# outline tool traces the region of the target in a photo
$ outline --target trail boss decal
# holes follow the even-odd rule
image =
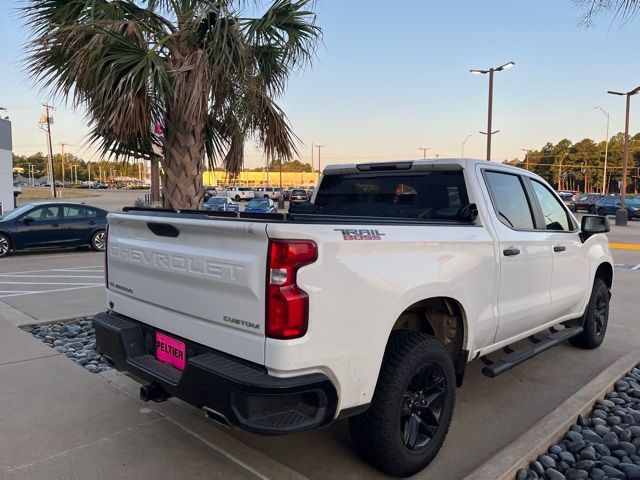
[[[373,229],[334,229],[334,231],[341,232],[344,240],[381,240],[381,237],[385,235],[385,234],[379,232],[379,230]]]

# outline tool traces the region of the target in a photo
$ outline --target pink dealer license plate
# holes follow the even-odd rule
[[[156,355],[158,360],[171,365],[180,370],[184,370],[186,363],[186,350],[184,342],[179,341],[156,331]]]

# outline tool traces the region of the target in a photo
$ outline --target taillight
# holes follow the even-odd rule
[[[307,333],[309,304],[307,294],[296,285],[298,269],[317,260],[317,253],[316,244],[311,241],[295,241],[271,240],[269,244],[267,280],[266,321],[266,337],[277,339],[290,339],[302,337]]]
[[[105,243],[104,262],[105,282],[105,287],[109,289],[108,274],[108,238],[109,226],[107,223],[105,231]]]

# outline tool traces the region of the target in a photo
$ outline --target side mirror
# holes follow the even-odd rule
[[[610,231],[610,227],[609,223],[608,218],[603,216],[590,215],[586,215],[582,217],[581,224],[581,236],[583,241],[595,234],[606,233]]]

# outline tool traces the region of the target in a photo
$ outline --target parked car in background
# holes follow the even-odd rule
[[[272,187],[257,187],[253,189],[255,197],[270,198],[268,199],[276,200],[280,198],[281,193],[278,188]]]
[[[12,251],[89,246],[97,251],[105,251],[105,245],[106,217],[108,212],[99,208],[73,203],[51,202],[49,203],[33,203],[24,205],[0,216],[0,257],[4,257]]]
[[[584,194],[574,201],[572,208],[573,212],[577,212],[583,209],[589,213],[595,213],[595,205],[597,201],[604,197],[602,194],[597,194],[591,193],[589,194]]]
[[[566,192],[557,192],[559,196],[565,205],[571,209],[573,209],[574,202],[573,195],[572,193]]]
[[[100,182],[95,182],[97,183],[93,183],[91,186],[92,189],[108,189],[109,187],[110,186],[106,183]]]
[[[293,203],[299,203],[308,202],[310,197],[309,196],[306,190],[302,189],[295,189],[291,191],[290,198],[290,202]]]
[[[245,187],[231,186],[226,189],[226,196],[231,199],[235,200],[237,202],[244,200],[249,200],[255,198],[254,190],[250,187]]]
[[[277,213],[277,208],[272,200],[268,198],[256,198],[249,201],[244,210],[245,213]]]
[[[621,206],[621,199],[619,194],[602,197],[595,205],[597,214],[602,216],[615,215]],[[628,219],[640,218],[640,197],[627,196],[625,200],[625,206],[628,212]]]
[[[214,187],[205,187],[203,195],[203,202],[205,202],[210,198],[218,195],[218,189]]]
[[[239,212],[239,205],[235,203],[226,196],[212,196],[203,204],[203,208],[210,211],[214,211],[218,212],[222,211],[229,212]]]
[[[570,194],[573,200],[575,200],[581,196],[583,194],[582,193],[576,190],[559,190],[558,193],[559,195],[566,194]]]
[[[284,199],[289,201],[291,193],[292,189],[290,188],[286,188],[288,189],[284,189],[283,193],[284,195]]]

